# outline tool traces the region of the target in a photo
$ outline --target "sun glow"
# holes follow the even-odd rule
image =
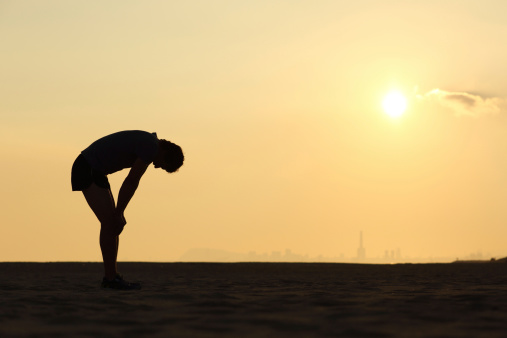
[[[407,105],[407,101],[404,95],[397,91],[392,91],[386,95],[384,99],[382,104],[384,110],[387,115],[393,118],[397,118],[403,115],[406,109]]]

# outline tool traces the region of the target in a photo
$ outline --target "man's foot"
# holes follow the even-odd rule
[[[102,288],[108,288],[122,290],[140,290],[141,288],[141,284],[139,283],[132,283],[125,281],[121,275],[117,274],[115,278],[113,280],[109,280],[104,277],[101,284]]]

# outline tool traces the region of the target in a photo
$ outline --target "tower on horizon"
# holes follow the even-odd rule
[[[360,232],[360,243],[359,247],[357,251],[357,257],[360,261],[361,260],[365,259],[365,248],[363,246],[363,235],[361,230]]]

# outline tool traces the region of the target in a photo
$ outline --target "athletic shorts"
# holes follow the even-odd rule
[[[88,162],[81,153],[75,161],[72,168],[71,180],[72,186],[72,191],[82,191],[90,187],[93,182],[100,187],[107,189],[110,189],[110,185],[106,175],[97,171],[92,169]]]

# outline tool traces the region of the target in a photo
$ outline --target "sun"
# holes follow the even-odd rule
[[[384,110],[387,115],[393,118],[397,118],[403,115],[407,107],[407,100],[404,95],[397,91],[392,91],[387,94],[384,99],[382,105]]]

